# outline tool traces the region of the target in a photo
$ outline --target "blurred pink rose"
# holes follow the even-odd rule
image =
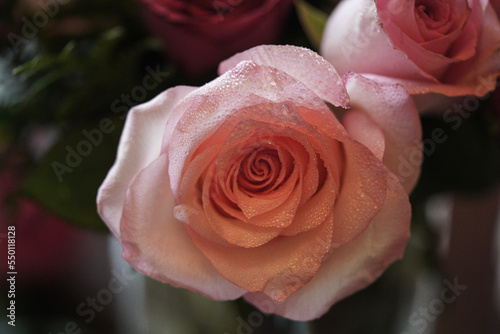
[[[7,254],[7,247],[6,236],[8,226],[15,226],[15,256],[15,269],[19,274],[16,279],[25,284],[32,284],[49,283],[67,276],[69,268],[74,264],[75,242],[78,238],[77,231],[66,222],[43,208],[35,201],[18,193],[23,181],[22,165],[24,158],[17,153],[11,154],[9,152],[7,163],[0,171],[0,219],[1,233],[5,234],[2,238],[0,245],[2,254]],[[8,270],[3,270],[1,275],[6,275]]]
[[[437,93],[449,96],[475,95],[482,96],[494,89],[496,80],[500,73],[500,23],[492,7],[487,0],[449,0],[441,1],[419,0],[408,1],[396,0],[350,0],[339,3],[329,19],[323,36],[321,54],[335,65],[339,72],[353,71],[369,75],[381,81],[402,83],[411,94]]]
[[[192,76],[204,75],[211,70],[215,70],[218,63],[236,53],[261,44],[272,44],[277,42],[280,34],[284,29],[284,25],[289,15],[293,0],[259,0],[255,1],[245,0],[199,0],[190,2],[179,0],[139,0],[143,5],[146,22],[155,34],[163,40],[165,53],[175,63]]]
[[[418,114],[412,99],[401,86],[377,84],[357,74],[349,73],[342,80],[332,65],[311,50],[291,46],[260,46],[234,56],[219,65],[220,77],[200,88],[180,86],[169,89],[148,103],[133,108],[127,119],[115,162],[99,191],[98,206],[100,215],[124,247],[123,256],[137,269],[153,278],[195,291],[216,300],[234,299],[242,296],[264,312],[275,313],[295,320],[308,320],[321,316],[334,302],[372,283],[389,264],[402,256],[408,238],[411,211],[407,195],[416,183],[420,170],[421,132]],[[401,160],[417,161],[413,169],[401,171]],[[332,105],[333,113],[324,101]]]

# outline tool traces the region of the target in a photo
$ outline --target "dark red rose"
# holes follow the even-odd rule
[[[498,17],[500,18],[500,0],[490,0],[491,5],[492,5],[496,12]]]
[[[219,62],[237,53],[257,45],[266,44],[275,44],[278,40],[291,9],[292,0],[199,0],[192,1],[170,0],[139,0],[143,5],[146,22],[153,32],[163,40],[165,52],[171,61],[178,65],[191,76],[200,76],[216,68]]]

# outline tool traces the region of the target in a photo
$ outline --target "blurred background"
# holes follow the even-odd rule
[[[499,267],[500,213],[500,90],[495,92],[455,130],[439,116],[423,116],[424,160],[421,180],[411,197],[413,208],[412,236],[403,259],[396,263],[371,286],[338,303],[324,317],[309,323],[294,322],[275,316],[262,314],[243,301],[215,302],[185,290],[176,289],[143,276],[121,259],[121,247],[97,215],[95,201],[97,190],[114,160],[118,141],[126,114],[131,107],[149,100],[165,89],[182,84],[198,86],[215,78],[218,63],[235,53],[260,44],[292,44],[318,50],[322,28],[336,1],[246,0],[187,1],[77,0],[0,0],[0,309],[0,333],[96,333],[117,334],[140,333],[336,333],[500,333],[500,271]],[[15,227],[15,266],[8,268],[9,240],[9,227]],[[444,143],[431,141],[433,130],[440,128],[448,137]],[[15,303],[15,325],[8,309],[13,299]]]

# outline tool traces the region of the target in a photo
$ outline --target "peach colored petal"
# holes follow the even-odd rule
[[[343,163],[340,159],[335,160],[339,150],[334,138],[344,140],[348,137],[345,131],[326,106],[306,113],[301,107],[297,109],[290,104],[272,106],[268,105],[257,106],[241,112],[241,116],[248,120],[252,120],[260,122],[265,121],[275,126],[285,124],[288,129],[274,129],[270,126],[267,127],[277,134],[300,142],[302,146],[308,148],[310,160],[307,168],[303,168],[297,187],[303,189],[300,205],[309,203],[307,212],[299,206],[291,225],[284,230],[281,235],[292,235],[315,228],[323,221],[330,210],[326,209],[333,205],[339,185],[339,171]],[[333,143],[327,141],[323,138],[324,134],[318,133],[315,122],[330,122],[328,137],[332,137]],[[317,193],[319,172],[320,170],[329,176],[322,187],[323,190]],[[294,211],[284,208],[279,211],[285,213],[283,217],[293,217]],[[272,219],[279,213],[275,210],[267,215],[268,219]],[[303,114],[314,119],[313,124],[308,120],[302,119]],[[305,167],[305,163],[300,164],[300,160],[295,160],[298,168]],[[309,204],[310,198],[313,194],[317,198]],[[222,173],[220,178],[225,177]],[[286,146],[286,142],[281,144]],[[290,147],[290,152],[294,151]],[[224,166],[223,162],[219,166]]]
[[[230,244],[245,248],[254,247],[258,247],[279,235],[281,228],[270,226],[259,226],[256,224],[249,224],[239,219],[236,219],[224,213],[223,209],[218,209],[221,204],[221,199],[211,190],[214,188],[213,183],[214,172],[209,172],[204,181],[203,207],[207,222],[216,233]]]
[[[338,121],[332,113],[323,114],[319,111],[305,108],[298,108],[303,118],[329,141],[329,146],[333,148],[341,142],[341,149],[332,151],[329,159],[333,159],[334,163],[325,163],[325,167],[330,168],[327,175],[332,175],[336,178],[341,177],[339,190],[335,191],[337,195],[335,206],[335,216],[333,242],[333,248],[351,240],[361,233],[367,226],[380,209],[385,197],[385,183],[381,182],[388,170],[368,148],[346,136],[337,130]],[[332,164],[341,169],[335,171],[331,166]]]
[[[291,135],[280,125],[275,125],[268,115],[262,115],[262,119],[255,115],[253,120],[245,117],[227,134],[228,138],[222,148],[221,153],[216,162],[217,167],[218,181],[222,184],[227,184],[223,191],[230,196],[239,207],[247,220],[271,211],[284,204],[291,205],[294,201],[297,205],[300,197],[293,199],[289,197],[299,178],[298,170],[295,165],[292,152],[287,149],[287,145],[279,136]],[[245,169],[242,165],[253,157],[257,155],[270,161],[269,165],[276,174],[270,182],[265,191],[261,189],[251,190],[249,186],[245,188]],[[262,149],[268,152],[274,152],[275,158],[271,159],[272,155],[262,153]],[[280,109],[281,105],[274,105],[268,112],[272,114],[272,108]],[[223,181],[229,177],[233,180],[229,184]],[[235,117],[239,119],[242,115],[240,111]],[[287,211],[294,212],[293,205]],[[279,216],[286,216],[283,214],[275,214]],[[259,109],[254,112],[259,113]]]
[[[312,92],[303,84],[285,73],[270,67],[260,66],[248,61],[240,62],[234,69],[225,73],[217,79],[193,92],[182,101],[184,111],[175,128],[170,128],[167,124],[166,133],[172,131],[168,141],[164,140],[162,150],[169,150],[171,167],[169,169],[174,195],[177,199],[183,168],[203,142],[205,138],[209,138],[224,122],[233,117],[234,113],[243,108],[259,104],[263,104],[271,102],[306,106],[314,110],[324,110],[321,112],[330,112],[322,100]]]
[[[390,173],[387,177],[388,191],[383,208],[364,233],[351,242],[337,249],[325,260],[312,280],[301,289],[280,303],[272,300],[260,293],[248,293],[243,297],[262,311],[267,313],[272,312],[294,320],[307,321],[320,317],[336,302],[372,283],[393,262],[402,257],[406,243],[409,238],[409,231],[411,216],[411,208],[406,193],[395,176]]]
[[[365,113],[382,129],[385,139],[385,148],[383,162],[400,180],[408,193],[413,189],[419,177],[422,157],[422,149],[421,145],[422,135],[420,120],[417,109],[411,97],[401,85],[380,85],[358,74],[348,72],[344,77],[346,87],[351,97],[354,110],[361,110]],[[363,143],[369,148],[370,146],[366,139]],[[407,168],[408,164],[411,168]]]
[[[292,224],[281,231],[281,236],[292,236],[314,229],[326,220],[330,214],[330,208],[335,205],[335,201],[338,193],[338,188],[339,180],[330,174],[324,181],[323,185],[319,187],[318,191],[311,196],[304,204],[300,206],[295,214]],[[325,167],[322,167],[326,170],[322,173],[329,174]],[[321,159],[317,159],[319,164],[323,163]],[[320,164],[317,168],[321,168]]]
[[[332,149],[316,130],[304,121],[292,105],[288,104],[285,110],[281,104],[273,105],[267,104],[242,110],[233,116],[232,120],[243,119],[243,128],[235,128],[237,133],[229,142],[243,135],[245,139],[238,139],[235,144],[229,145],[221,151],[223,158],[225,150],[229,156],[237,149],[238,142],[247,142],[251,146],[255,140],[262,147],[270,145],[265,141],[280,146],[290,152],[294,162],[294,173],[290,175],[290,179],[296,172],[300,172],[298,179],[291,179],[274,192],[279,193],[281,198],[276,199],[274,193],[271,199],[268,195],[259,196],[251,200],[246,198],[236,190],[227,190],[226,188],[237,189],[235,181],[224,188],[225,195],[240,206],[249,204],[253,202],[258,203],[265,200],[268,212],[249,219],[245,217],[239,217],[246,222],[263,226],[288,226],[291,219],[293,219],[292,226],[287,227],[282,234],[287,235],[293,234],[314,228],[327,218],[323,208],[325,204],[329,206],[333,205],[338,186],[338,171],[334,168],[340,163],[331,159],[335,154]],[[319,177],[319,170],[323,170],[322,163],[318,157],[328,161],[328,168],[330,175],[323,190],[317,193]],[[224,184],[223,180],[227,175],[226,169],[230,158],[218,159],[217,165],[219,170],[219,183]],[[295,215],[297,205],[309,204],[307,212],[303,213],[304,209],[300,207]],[[330,112],[324,112],[328,117],[326,121],[337,121]],[[236,212],[225,209],[228,214],[237,217]],[[309,202],[312,195],[320,199]],[[219,129],[227,133],[228,129],[223,126]],[[294,186],[296,195],[291,195]],[[255,205],[251,204],[252,210],[256,210]],[[263,204],[258,211],[266,208]],[[265,140],[261,145],[258,140]],[[315,115],[320,115],[319,110]]]
[[[185,169],[179,193],[179,205],[176,209],[176,217],[190,226],[198,233],[215,242],[222,243],[220,238],[214,237],[213,229],[226,241],[250,247],[254,247],[277,235],[276,229],[270,229],[267,235],[263,229],[255,229],[255,234],[245,242],[244,237],[252,234],[251,224],[259,226],[282,227],[289,225],[298,204],[304,202],[316,192],[318,180],[318,173],[316,165],[316,154],[309,141],[319,141],[310,132],[314,133],[314,129],[303,121],[292,105],[283,108],[282,104],[265,103],[235,111],[231,118],[218,128],[214,134],[202,144],[203,150],[196,149],[197,154]],[[230,192],[217,190],[228,178],[228,159],[215,158],[219,153],[223,158],[226,152],[231,156],[243,142],[252,145],[252,141],[264,140],[284,148],[294,155],[296,171],[301,173],[301,177],[284,184],[277,192],[282,193],[281,198],[264,197],[276,202],[280,206],[268,205],[268,212],[249,219],[240,212],[238,198]],[[300,231],[314,228],[325,219],[324,210],[315,210],[314,218],[305,222],[298,219],[296,225],[301,224]],[[221,171],[218,177],[218,186],[212,186],[209,182],[200,187],[200,181],[202,177],[207,181],[208,176],[206,168],[214,164]],[[324,200],[328,206],[332,206],[335,192],[336,172],[332,170]],[[228,216],[239,219],[247,226],[231,218],[222,219],[214,204]],[[322,146],[314,145],[325,152],[324,156],[332,157],[325,141]],[[309,158],[300,155],[296,155],[307,147]],[[330,121],[336,120],[330,112],[324,112],[330,117]],[[211,213],[209,219],[201,213],[206,211]],[[229,137],[232,139],[224,141],[224,137]],[[307,197],[301,196],[301,192],[307,194]],[[299,218],[305,216],[300,213]],[[213,205],[211,200],[216,200]],[[202,207],[209,204],[207,208]]]
[[[372,220],[379,212],[383,206],[386,195],[386,176],[388,172],[387,168],[378,160],[368,148],[357,142],[351,140],[344,143],[345,168],[342,175],[341,186],[335,205],[334,212],[335,217],[333,228],[332,247],[334,248],[347,243],[359,236],[369,225]]]
[[[384,134],[380,127],[365,113],[363,111],[359,110],[353,105],[353,106],[342,119],[342,123],[345,128],[351,137],[370,149],[370,150],[378,159],[382,161],[385,149],[385,143]]]
[[[129,183],[135,174],[160,155],[161,140],[167,120],[171,114],[172,110],[183,97],[196,88],[192,87],[179,86],[167,90],[149,102],[132,108],[128,115],[120,141],[117,156],[114,164],[100,188],[98,193],[97,202],[99,213],[115,236],[120,240],[120,222],[126,193]]]
[[[237,219],[224,215],[216,206],[217,202],[213,202],[217,200],[217,199],[208,198],[204,203],[204,211],[210,225],[215,232],[230,244],[236,246],[245,248],[258,247],[268,242],[276,237],[280,234],[281,228],[265,226],[267,227],[258,226],[254,224],[249,224]],[[208,178],[208,182],[212,181]]]
[[[174,216],[180,221],[188,225],[195,230],[201,235],[208,238],[214,242],[218,242],[222,244],[228,244],[224,239],[214,232],[207,219],[203,206],[204,197],[203,194],[203,184],[199,182],[210,172],[213,173],[213,164],[219,152],[219,148],[215,145],[213,146],[204,146],[204,149],[198,153],[188,165],[184,174],[183,181],[180,186],[178,195],[179,199],[178,204],[174,210]]]
[[[313,277],[319,267],[324,256],[328,252],[332,233],[331,226],[332,214],[327,220],[317,228],[291,237],[278,237],[259,247],[247,249],[239,247],[225,247],[211,242],[201,237],[192,230],[188,230],[194,243],[210,260],[219,273],[234,284],[248,291],[260,291],[276,300],[282,300],[302,287]],[[318,238],[325,241],[318,243]]]
[[[333,205],[338,182],[337,173],[333,167],[328,167],[330,176],[321,194],[321,200],[311,201],[317,205],[310,208],[314,214],[308,214],[308,220],[304,221],[305,213],[294,215],[298,204],[306,202],[317,190],[318,176],[316,151],[327,160],[334,156],[326,141],[321,143],[321,138],[311,126],[304,121],[292,105],[283,108],[283,104],[273,104],[267,103],[237,110],[228,121],[219,127],[213,135],[201,146],[208,147],[191,161],[183,177],[180,194],[182,211],[176,213],[176,217],[190,225],[197,233],[210,238],[211,234],[205,225],[207,221],[220,236],[230,243],[248,247],[255,247],[276,236],[276,229],[269,229],[267,236],[266,230],[260,228],[252,229],[250,224],[265,227],[287,227],[293,219],[293,232],[287,229],[286,234],[296,233],[314,228],[326,218],[324,207]],[[241,150],[238,146],[243,144],[251,146],[256,143],[262,146],[280,146],[290,152],[294,159],[294,172],[289,176],[290,180],[275,191],[282,194],[279,199],[269,195],[261,196],[250,199],[237,190],[230,162],[234,160],[232,156]],[[255,209],[257,204],[265,200],[271,201],[265,206],[259,204],[260,210],[267,210],[249,218],[239,212],[246,204]],[[201,210],[203,204],[208,219],[199,218],[192,222],[182,217],[195,216],[200,214],[188,213],[190,205],[194,211]],[[217,166],[219,172],[215,184],[213,172],[206,173],[202,171],[209,165]],[[295,154],[312,145],[316,149],[308,148],[309,159]],[[330,122],[337,121],[331,113],[325,112]],[[198,186],[202,175],[205,179],[202,191]],[[301,197],[301,189],[306,193],[307,197]],[[219,152],[220,156],[215,159],[214,152]],[[218,210],[225,211],[226,219]],[[330,160],[329,165],[333,166],[335,162]],[[221,136],[227,136],[225,143]],[[206,155],[213,157],[204,160]],[[226,180],[233,178],[228,185]],[[301,176],[296,175],[300,171]]]
[[[255,225],[266,227],[278,227],[283,228],[291,224],[301,197],[301,187],[298,186],[299,178],[298,171],[295,170],[290,179],[286,182],[284,186],[280,187],[278,193],[283,195],[280,197],[270,196],[260,196],[257,194],[250,196],[237,189],[239,185],[235,182],[234,187],[238,206],[242,211],[247,221]]]
[[[186,230],[186,226],[173,217],[174,201],[170,187],[167,169],[168,165],[167,157],[162,155],[147,167],[140,171],[132,181],[125,202],[121,224],[122,244],[124,248],[123,257],[134,267],[145,274],[158,280],[189,289],[205,295],[216,300],[235,299],[242,295],[244,291],[230,283],[219,275],[210,263],[193,244]]]
[[[235,66],[242,61],[249,60],[259,65],[263,65],[272,67],[284,72],[305,84],[308,88],[324,100],[336,106],[341,106],[345,108],[349,106],[349,98],[342,83],[341,78],[334,67],[323,58],[316,53],[308,49],[295,46],[261,45],[237,54],[230,58],[222,62],[219,66],[219,74],[224,73]]]

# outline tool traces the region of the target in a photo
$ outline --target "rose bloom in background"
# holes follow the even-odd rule
[[[60,284],[61,278],[66,277],[74,265],[74,258],[77,250],[76,243],[79,239],[77,231],[65,221],[43,208],[34,200],[19,194],[19,189],[25,179],[22,170],[26,157],[12,149],[7,149],[4,155],[0,172],[0,223],[3,231],[7,231],[7,226],[15,226],[15,257],[15,271],[23,274],[17,277],[18,283],[24,286],[39,286],[45,284]],[[4,238],[0,247],[3,254],[7,254],[8,245]],[[4,270],[1,274],[4,278],[9,270]],[[4,267],[6,268],[7,260]]]
[[[261,44],[272,44],[277,42],[291,11],[292,0],[231,0],[227,1],[199,0],[194,1],[172,0],[140,0],[143,6],[146,23],[151,29],[164,43],[164,50],[169,59],[192,77],[202,76],[217,68],[218,63],[236,53]]]
[[[342,80],[332,65],[311,50],[289,46],[260,46],[235,56],[219,65],[220,77],[201,87],[178,86],[167,90],[148,103],[133,108],[129,114],[120,142],[116,161],[99,190],[98,207],[100,215],[123,246],[125,259],[141,272],[161,281],[192,290],[216,300],[231,300],[242,296],[264,312],[277,314],[296,320],[308,320],[321,316],[336,301],[370,284],[395,260],[401,257],[408,239],[411,210],[408,195],[418,179],[420,164],[403,175],[398,170],[401,159],[420,160],[421,130],[417,110],[411,98],[401,86],[377,84],[357,74],[349,73]],[[335,115],[324,102],[332,105]]]
[[[490,2],[494,9],[497,14],[497,18],[498,16],[500,19],[500,0],[490,0]]]
[[[439,93],[448,96],[457,96],[470,95],[483,96],[495,88],[497,78],[500,74],[500,25],[499,20],[491,4],[486,0],[448,0],[442,1],[420,0],[415,1],[387,0],[378,1],[368,0],[350,0],[340,2],[331,15],[324,32],[320,53],[336,67],[341,74],[350,71],[366,74],[380,82],[402,83],[411,94]],[[435,95],[429,95],[427,107],[433,106]]]

